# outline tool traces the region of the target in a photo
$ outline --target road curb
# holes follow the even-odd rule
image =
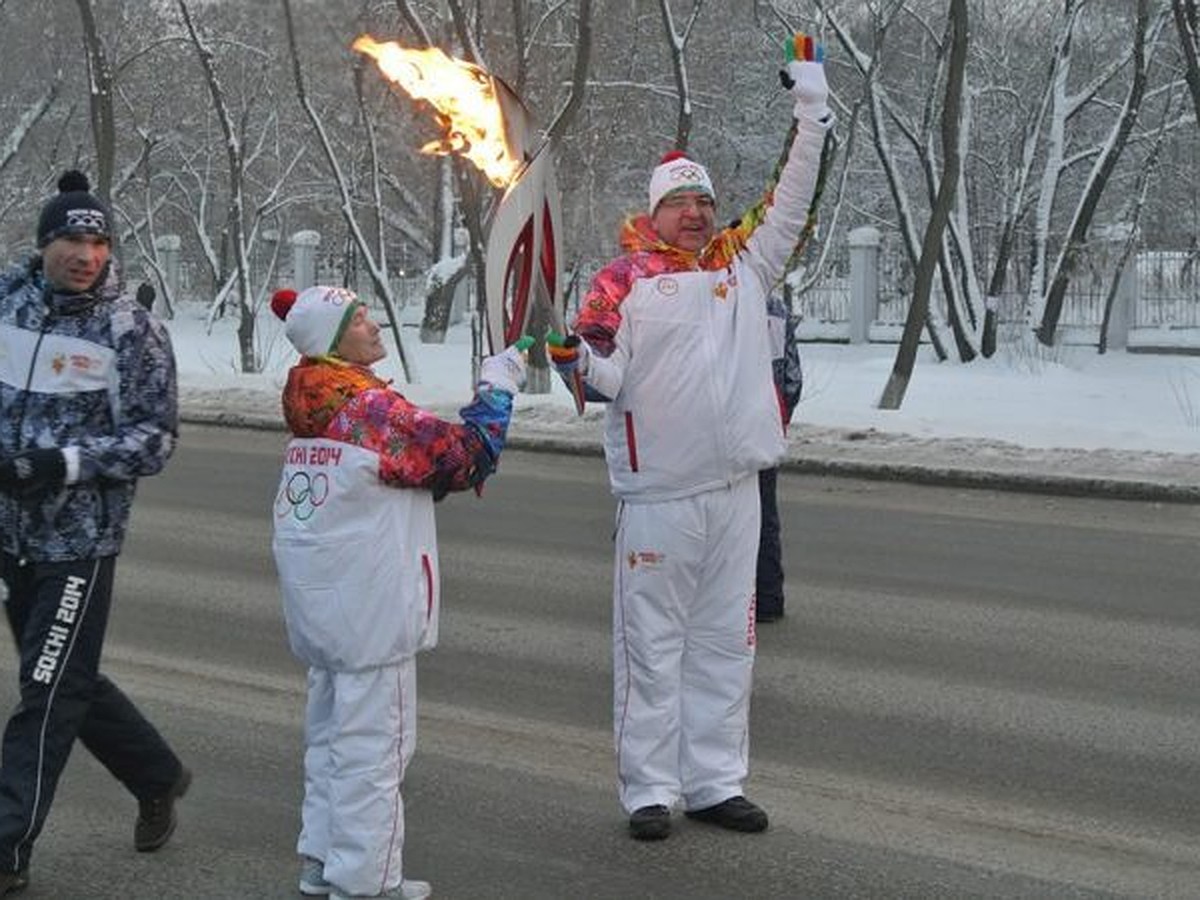
[[[999,490],[1038,494],[1192,504],[1200,503],[1200,484],[1185,484],[1116,475],[1074,475],[1059,473],[1002,471],[993,469],[845,458],[846,447],[837,445],[838,458],[831,458],[814,449],[814,442],[806,442],[798,448],[793,447],[779,467],[787,471],[815,475],[955,487]],[[518,426],[507,436],[506,447],[532,452],[561,453],[601,457],[603,453],[601,443],[593,437],[574,437],[541,433]],[[194,425],[286,432],[282,418],[255,414],[191,410],[181,412],[181,422]]]
[[[1117,477],[1029,474],[952,467],[804,458],[786,460],[781,467],[790,471],[874,480],[892,480],[923,484],[1013,491],[1066,496],[1102,496],[1106,498],[1178,503],[1200,503],[1200,485],[1185,485]]]

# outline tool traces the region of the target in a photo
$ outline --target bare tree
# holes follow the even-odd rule
[[[1200,14],[1196,0],[1172,0],[1172,8],[1176,27],[1180,40],[1185,62],[1185,75],[1191,96],[1196,124],[1200,127]]]
[[[1167,123],[1170,113],[1168,108],[1161,123],[1151,152],[1139,170],[1130,210],[1125,220],[1125,237],[1115,260],[1115,271],[1106,295],[1098,345],[1098,353],[1103,354],[1108,350],[1109,330],[1116,299],[1121,283],[1121,274],[1135,259],[1139,239],[1138,227],[1146,205],[1147,193],[1163,147],[1168,130]]]
[[[1165,22],[1166,10],[1151,25],[1149,11],[1149,0],[1137,0],[1133,43],[1133,66],[1132,79],[1120,112],[1101,153],[1096,160],[1074,214],[1062,249],[1059,253],[1045,298],[1043,313],[1036,332],[1039,342],[1052,346],[1070,277],[1085,244],[1087,234],[1100,201],[1136,121],[1147,82],[1147,40],[1156,37]]]
[[[867,53],[860,48],[849,25],[822,4],[822,0],[816,0],[817,7],[823,11],[840,43],[862,77],[866,109],[874,146],[898,220],[897,224],[905,253],[913,269],[917,267],[922,245],[916,201],[909,195],[908,182],[893,143],[888,123],[897,124],[903,137],[915,150],[919,158],[929,158],[922,132],[929,130],[935,120],[930,116],[931,106],[925,103],[926,127],[912,125],[891,99],[880,75],[885,41],[894,17],[905,10],[904,0],[895,0],[880,7],[872,17],[875,53]],[[923,323],[938,358],[945,359],[946,355],[931,307],[926,303]],[[932,163],[926,163],[926,188],[928,193],[935,179],[928,175]],[[937,197],[930,195],[930,203]]]
[[[204,72],[206,82],[221,129],[228,159],[229,199],[228,217],[235,260],[235,272],[238,298],[239,324],[237,329],[242,372],[255,372],[259,371],[259,362],[255,355],[254,337],[256,314],[252,293],[249,256],[245,230],[245,194],[244,189],[245,169],[244,152],[240,135],[231,115],[214,63],[212,50],[202,38],[197,30],[187,0],[177,0],[188,34]]]
[[[316,134],[341,198],[340,212],[360,255],[365,262],[377,296],[383,305],[394,339],[405,378],[410,384],[418,380],[415,368],[404,346],[394,293],[386,267],[386,260],[378,261],[356,217],[350,187],[324,124],[308,96],[301,67],[290,0],[281,0],[285,16],[287,38],[294,82],[300,104]]]
[[[585,97],[593,42],[592,13],[593,0],[579,0],[576,17],[577,23],[574,61],[567,100],[553,119],[547,131],[547,141],[557,148],[574,121]]]
[[[29,102],[10,130],[8,135],[0,144],[0,173],[4,170],[16,157],[31,131],[44,117],[51,108],[59,94],[62,84],[61,73],[45,89],[41,94]]]
[[[116,145],[116,136],[114,106],[112,86],[113,76],[102,41],[97,29],[92,0],[76,0],[83,28],[83,36],[88,68],[90,115],[97,163],[96,180],[96,194],[105,203],[111,201]]]
[[[676,88],[677,104],[677,121],[675,143],[675,149],[686,150],[691,132],[693,109],[686,62],[686,47],[703,6],[703,0],[692,0],[692,8],[681,30],[677,30],[669,0],[659,0],[660,9],[670,51],[672,67]]]
[[[966,0],[951,0],[948,27],[951,50],[946,82],[945,96],[941,111],[941,146],[944,159],[939,188],[923,241],[922,250],[915,273],[914,290],[899,348],[892,372],[879,403],[880,409],[900,409],[911,376],[922,328],[926,315],[935,268],[941,251],[942,237],[960,181],[961,163],[958,131],[969,33]]]
[[[469,238],[469,247],[460,264],[447,268],[451,277],[460,277],[470,271],[475,272],[476,310],[473,358],[477,363],[483,351],[482,323],[487,305],[483,251],[491,211],[498,200],[497,193],[481,181],[477,174],[456,161],[455,171],[462,216]],[[550,145],[546,152],[555,153],[582,103],[591,50],[591,20],[592,0],[579,0],[576,12],[575,52],[568,95],[546,131],[544,141]],[[518,0],[511,7],[516,47],[515,54],[520,80],[524,80],[528,71],[527,63],[540,28],[552,13],[565,12],[567,4],[559,2],[550,5],[529,33],[525,32],[525,4]],[[449,5],[453,29],[467,60],[495,73],[497,67],[483,56],[484,50],[476,34],[480,20],[473,23],[462,3],[452,0]],[[442,284],[443,293],[427,296],[422,332],[439,326],[443,333],[449,318],[450,291],[454,284]],[[547,393],[550,389],[549,370],[543,354],[536,346],[530,354],[530,372],[526,390],[531,393]],[[546,321],[536,319],[531,321],[529,330],[537,338],[545,335]],[[531,147],[528,156],[538,149]]]

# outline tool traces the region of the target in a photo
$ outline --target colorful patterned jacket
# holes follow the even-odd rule
[[[504,443],[513,400],[505,391],[482,389],[470,404],[459,411],[463,423],[451,423],[411,403],[368,369],[328,357],[320,359],[304,359],[290,370],[283,394],[283,412],[291,433],[297,437],[322,437],[363,447],[379,454],[379,480],[393,487],[430,489],[437,501],[450,492],[479,486],[493,472]]]
[[[325,357],[305,361],[291,370],[284,393],[284,413],[294,437],[289,443],[273,508],[273,553],[279,575],[289,641],[294,654],[307,665],[334,671],[350,671],[391,664],[437,644],[440,608],[440,576],[433,502],[448,493],[479,485],[495,468],[511,413],[512,399],[507,393],[485,388],[460,413],[464,423],[453,424],[415,406],[367,369]]]
[[[38,256],[0,276],[0,456],[34,448],[61,448],[67,460],[67,484],[58,490],[22,499],[0,491],[0,546],[6,552],[36,561],[53,562],[112,556],[121,549],[138,477],[159,473],[173,450],[177,435],[176,369],[169,338],[163,326],[131,298],[121,294],[113,281],[88,294],[57,294],[48,289]]]

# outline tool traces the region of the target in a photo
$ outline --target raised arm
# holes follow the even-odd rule
[[[745,212],[736,224],[718,234],[705,253],[702,264],[705,268],[722,268],[739,258],[757,275],[765,291],[769,291],[783,275],[787,262],[815,219],[815,208],[828,164],[833,116],[827,104],[828,89],[823,69],[823,48],[802,34],[797,34],[789,45],[792,57],[780,75],[793,97],[793,123],[784,154],[760,201]]]

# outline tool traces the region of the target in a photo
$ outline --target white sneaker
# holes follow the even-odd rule
[[[430,882],[416,880],[403,880],[399,886],[383,893],[372,895],[355,895],[338,893],[335,888],[329,892],[329,900],[366,900],[366,898],[385,898],[385,900],[423,900],[431,895],[432,889]]]
[[[309,896],[324,896],[330,894],[332,886],[324,877],[323,873],[324,865],[322,861],[308,856],[301,856],[301,870],[299,880],[299,891],[303,894]]]

